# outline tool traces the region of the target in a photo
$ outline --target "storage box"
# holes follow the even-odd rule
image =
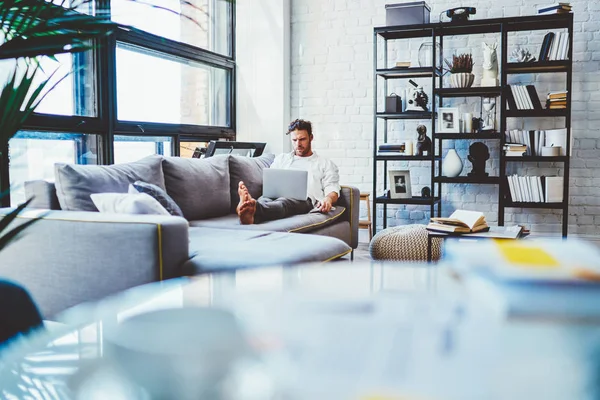
[[[400,96],[393,94],[391,95],[386,97],[385,108],[385,112],[388,113],[399,113],[403,111],[402,108],[402,101]]]
[[[430,7],[423,1],[416,2],[413,2],[397,4],[389,4],[385,5],[386,9],[386,25],[389,26],[426,24],[430,23]]]

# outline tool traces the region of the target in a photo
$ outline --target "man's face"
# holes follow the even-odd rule
[[[304,130],[295,130],[290,133],[292,145],[296,156],[305,157],[312,155],[312,151],[311,146],[312,137],[308,133],[308,131]]]

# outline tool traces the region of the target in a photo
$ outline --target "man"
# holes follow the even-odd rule
[[[340,191],[338,168],[333,162],[323,157],[318,156],[312,149],[311,145],[313,138],[311,122],[296,118],[290,125],[286,134],[290,135],[293,151],[289,153],[282,154],[276,157],[270,168],[287,169],[296,169],[308,171],[308,200],[297,200],[284,198],[270,199],[262,196],[257,200],[252,198],[243,182],[239,181],[238,193],[241,198],[236,210],[242,224],[247,224],[285,218],[294,215],[307,213],[316,207],[322,213],[328,213],[338,200]]]

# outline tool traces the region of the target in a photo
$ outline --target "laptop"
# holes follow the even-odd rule
[[[273,199],[282,197],[299,200],[307,200],[308,171],[289,169],[281,169],[265,168],[263,171],[263,196]]]

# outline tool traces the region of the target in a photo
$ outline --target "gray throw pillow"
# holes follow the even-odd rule
[[[166,191],[181,209],[185,218],[190,221],[227,215],[230,211],[229,173],[228,158],[226,154],[203,159],[172,157],[165,157],[163,161],[163,168],[165,179]]]
[[[243,181],[252,197],[256,199],[262,195],[262,191],[263,169],[270,167],[275,158],[275,154],[265,154],[255,158],[231,155],[229,159],[230,186],[231,200],[231,210],[233,213],[239,202],[238,187],[239,182]]]
[[[109,166],[65,164],[55,164],[55,182],[57,195],[62,210],[85,211],[98,211],[90,197],[91,193],[127,193],[129,184],[133,183],[138,180],[154,184],[164,189],[165,185],[161,162],[163,157],[158,155],[152,155],[135,162],[110,165]]]
[[[137,181],[133,183],[133,187],[140,193],[145,193],[149,195],[158,201],[171,215],[183,217],[183,213],[180,207],[176,203],[166,192],[166,191],[156,185],[149,183],[141,181]]]

